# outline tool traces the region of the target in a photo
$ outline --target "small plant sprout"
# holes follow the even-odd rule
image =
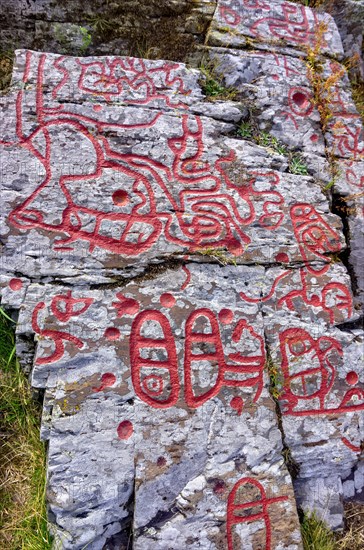
[[[230,264],[231,265],[237,266],[237,263],[235,257],[228,256],[226,253],[227,251],[223,248],[211,248],[213,247],[209,248],[198,250],[198,253],[204,256],[208,256],[215,260],[222,265],[225,266]]]
[[[225,87],[223,76],[218,73],[218,63],[209,60],[207,63],[202,62],[200,66],[200,70],[204,78],[201,80],[200,84],[205,95],[211,100],[232,100],[236,99],[237,91],[234,87]]]
[[[250,140],[253,139],[253,130],[252,125],[248,122],[242,122],[239,126],[237,132],[238,136],[242,137],[241,138]]]
[[[308,168],[307,166],[299,155],[292,155],[290,159],[289,167],[289,171],[291,174],[308,176],[306,175],[310,174],[308,172]]]

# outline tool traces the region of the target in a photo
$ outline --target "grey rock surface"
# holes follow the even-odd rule
[[[18,49],[11,88],[1,99],[1,280],[2,306],[18,312],[17,353],[35,388],[44,392],[41,438],[48,441],[48,505],[56,548],[73,550],[158,549],[302,549],[297,508],[318,513],[334,528],[342,527],[344,500],[362,499],[364,483],[362,468],[364,404],[362,305],[364,296],[362,124],[351,95],[347,74],[329,53],[342,60],[343,48],[333,18],[289,2],[257,0],[224,1],[197,3],[202,16],[213,18],[204,52],[220,88],[230,91],[208,98],[208,77],[182,63],[129,57],[75,57]],[[339,73],[331,99],[332,118],[324,128],[304,59],[305,47],[312,44],[319,24],[328,20],[322,59],[324,77]],[[45,2],[38,5],[36,19],[28,3],[9,4],[9,16],[18,9],[35,25],[79,25],[77,10],[70,16],[67,5],[48,17]],[[184,2],[174,2],[170,7],[178,16]],[[158,8],[151,3],[149,17],[157,16]],[[333,156],[337,169],[334,179],[330,173]],[[190,16],[190,33],[198,20]]]

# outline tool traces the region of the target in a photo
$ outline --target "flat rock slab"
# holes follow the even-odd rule
[[[209,101],[204,94],[203,75],[179,63],[122,57],[80,58],[18,50],[11,89],[2,99],[2,190],[1,235],[3,250],[1,277],[3,307],[18,311],[17,353],[35,388],[44,393],[41,435],[48,443],[48,503],[57,545],[61,548],[103,550],[111,548],[161,549],[302,549],[296,505],[319,511],[334,528],[342,525],[342,498],[351,498],[363,491],[364,479],[359,465],[364,411],[363,332],[357,328],[362,277],[351,278],[340,258],[347,244],[340,212],[332,213],[324,145],[330,142],[339,157],[340,175],[331,186],[356,207],[347,219],[352,238],[349,260],[357,274],[360,267],[360,196],[362,168],[358,119],[345,74],[338,83],[333,103],[337,120],[354,133],[339,134],[334,119],[323,134],[302,54],[324,17],[300,5],[274,1],[268,9],[263,0],[219,3],[210,37],[209,59],[237,94],[234,100]],[[243,140],[238,128],[247,121],[253,104],[256,128],[276,138],[275,148],[258,146],[250,136]],[[341,43],[330,19],[325,36],[329,53],[341,56]],[[303,174],[292,173],[291,152],[308,161]],[[266,52],[277,33],[287,37],[276,53]],[[256,29],[257,51],[239,51]],[[324,64],[325,75],[336,70],[331,59]],[[232,34],[223,29],[222,19],[236,29]],[[236,42],[224,41],[229,33]]]
[[[262,154],[262,148],[247,150],[242,140],[224,138],[224,134],[236,131],[232,121],[239,120],[239,109],[228,103],[225,115],[213,112],[203,97],[198,81],[198,71],[186,69],[182,64],[126,58],[90,58],[83,60],[27,51],[18,53],[13,81],[13,91],[6,101],[3,134],[3,214],[4,268],[31,276],[82,277],[113,275],[119,268],[134,266],[139,271],[152,260],[220,248],[239,263],[270,263],[286,252],[292,261],[314,259],[330,252],[339,252],[344,245],[340,219],[329,213],[329,205],[318,184],[308,178],[302,186],[302,178],[270,169],[251,169],[257,154]],[[303,251],[298,233],[302,224],[317,224],[325,236],[321,252]],[[259,57],[257,67],[260,73],[270,69]],[[267,168],[275,163],[265,151]],[[316,150],[311,138],[307,138],[311,149]],[[254,65],[258,61],[255,57],[246,61]],[[275,165],[284,169],[283,158]]]
[[[273,401],[268,390],[263,320],[257,304],[246,305],[239,295],[238,288],[252,289],[264,269],[188,264],[183,267],[138,284],[130,283],[121,289],[91,290],[31,284],[28,288],[18,327],[20,332],[36,331],[38,340],[32,380],[33,386],[46,388],[42,437],[49,439],[48,476],[48,503],[61,530],[58,534],[65,548],[81,548],[85,543],[100,549],[102,541],[130,523],[130,500],[134,507],[133,517],[134,545],[138,548],[178,548],[190,545],[218,548],[228,540],[229,549],[248,541],[253,548],[271,541],[272,547],[301,548],[292,484],[281,454],[281,439]],[[253,521],[248,518],[255,505],[266,510]]]
[[[328,13],[323,14],[298,4],[279,0],[268,1],[264,0],[218,0],[218,6],[213,19],[209,39],[213,45],[222,45],[226,47],[243,47],[252,44],[259,49],[261,43],[271,47],[282,46],[288,46],[303,50],[308,47],[313,47],[317,39],[317,34],[321,26],[325,25],[325,31],[323,36],[324,42],[322,46],[322,53],[343,57],[343,49],[339,33],[332,17]]]

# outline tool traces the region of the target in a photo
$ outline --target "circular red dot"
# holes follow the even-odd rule
[[[161,305],[165,307],[172,307],[175,305],[176,301],[176,300],[172,294],[168,293],[165,293],[161,295],[160,300]]]
[[[112,196],[112,199],[115,205],[120,206],[125,206],[129,201],[129,197],[127,192],[123,190],[119,190],[115,191]]]
[[[129,439],[132,435],[134,430],[133,428],[133,424],[128,420],[123,420],[119,425],[117,429],[117,432],[119,439],[124,440]]]
[[[234,314],[231,310],[226,308],[227,309],[222,309],[218,314],[220,322],[224,324],[229,324],[232,322],[234,315]]]
[[[115,384],[116,380],[116,376],[112,373],[106,373],[102,375],[101,380],[103,387],[110,387]]]
[[[235,256],[240,256],[242,255],[244,251],[242,246],[240,242],[239,241],[235,239],[231,239],[227,244],[227,247],[230,253]]]
[[[346,382],[350,385],[356,385],[359,379],[358,375],[356,372],[352,371],[348,373],[346,377]]]
[[[297,92],[296,92],[292,95],[292,99],[296,105],[297,105],[300,107],[304,107],[308,102],[307,96],[303,93],[299,91]]]
[[[312,134],[314,135],[311,135],[310,140],[313,142],[317,142],[319,138],[320,137],[316,134]]]
[[[276,261],[282,263],[289,263],[289,258],[287,254],[285,253],[278,253],[275,258]]]
[[[167,461],[165,457],[161,456],[159,458],[158,456],[157,462],[157,466],[162,467],[166,465]]]
[[[238,415],[240,416],[242,412],[244,404],[244,402],[242,398],[238,396],[236,396],[231,399],[230,405],[233,409],[237,411]]]
[[[276,81],[280,80],[279,79],[279,76],[275,74],[276,75],[272,75],[272,78]]]
[[[23,284],[21,280],[22,279],[14,278],[10,280],[9,285],[10,289],[14,291],[20,290],[22,288]]]
[[[106,329],[104,333],[104,337],[109,340],[115,340],[119,338],[120,337],[120,333],[119,329],[112,327],[110,327]]]
[[[102,110],[102,106],[98,104],[99,105],[94,105],[93,108],[94,111],[98,112]]]

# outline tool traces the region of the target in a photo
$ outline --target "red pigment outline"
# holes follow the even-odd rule
[[[230,26],[235,27],[239,25],[243,19],[235,7],[236,2],[232,1],[230,3],[226,2],[219,5],[219,13],[221,18]],[[250,9],[255,9],[260,8],[266,10],[270,10],[270,6],[263,1],[259,0],[239,0],[242,1],[242,7]],[[229,20],[229,16],[233,18],[233,21]]]
[[[296,239],[299,245],[299,248],[307,269],[311,274],[318,275],[324,274],[327,270],[327,264],[320,268],[317,268],[308,262],[313,259],[309,257],[310,253],[326,263],[330,262],[325,254],[330,253],[336,253],[340,251],[340,237],[316,210],[313,206],[307,203],[296,203],[290,209],[290,214]],[[332,237],[334,244],[329,243],[328,234]],[[320,234],[319,238],[314,234],[318,232]]]
[[[85,124],[94,124],[99,132],[106,128],[152,128],[163,113],[158,113],[147,123],[128,125],[104,123],[90,116],[79,115],[60,108],[45,108],[43,104],[43,79],[46,54],[42,54],[39,59],[36,99],[38,127],[26,137],[22,129],[22,114],[23,90],[19,91],[16,103],[18,145],[30,151],[44,167],[46,174],[44,180],[38,187],[23,203],[13,210],[9,217],[11,223],[20,229],[39,228],[66,235],[56,242],[56,250],[73,250],[69,245],[76,240],[86,240],[89,244],[91,253],[96,246],[113,252],[133,256],[141,254],[153,246],[163,231],[169,241],[193,250],[213,245],[226,247],[234,253],[241,250],[240,243],[249,244],[250,240],[240,228],[255,221],[255,215],[252,197],[262,195],[269,198],[263,208],[263,214],[258,221],[265,229],[275,229],[283,220],[283,212],[268,212],[272,205],[280,207],[284,202],[283,196],[276,192],[258,192],[253,189],[253,180],[245,190],[233,184],[222,167],[223,163],[234,161],[234,152],[216,161],[213,167],[201,159],[204,153],[202,120],[198,117],[182,115],[182,137],[168,139],[168,145],[175,157],[172,170],[160,163],[142,155],[122,154],[112,150],[105,136],[100,136],[98,141]],[[76,181],[86,181],[101,176],[103,168],[110,168],[121,172],[134,179],[133,192],[141,199],[141,203],[134,206],[130,214],[101,212],[75,204],[67,186]],[[51,167],[52,129],[62,126],[81,135],[91,143],[96,158],[94,170],[87,174],[57,176]],[[67,202],[60,224],[45,223],[43,213],[31,207],[33,201],[45,187],[53,182],[59,186]],[[183,238],[173,236],[171,227],[175,218],[170,212],[162,213],[157,212],[157,207],[148,175],[152,177],[167,197],[176,215]],[[122,236],[117,239],[98,233],[103,220],[125,223]],[[248,215],[242,218],[232,197],[220,191],[222,184],[237,191],[248,208]],[[131,243],[126,240],[134,224],[139,222],[147,224],[149,233],[139,235],[139,241]],[[57,58],[53,65],[63,73],[63,77],[53,91],[56,97],[59,90],[67,81],[65,69],[61,68],[62,58]],[[91,232],[82,230],[81,214],[95,220],[95,229]],[[176,200],[170,190],[170,184],[174,180],[185,186]],[[41,135],[44,142],[44,154],[40,152],[32,141]],[[193,190],[189,188],[208,181],[210,189]],[[193,213],[192,223],[187,223],[184,217],[185,208]],[[150,207],[149,214],[140,212],[148,202]],[[27,58],[28,73],[32,54],[28,51]],[[185,159],[193,144],[195,153]],[[189,129],[191,121],[196,125],[196,130]],[[170,80],[169,68],[167,81],[173,84],[175,80]],[[140,184],[145,190],[144,194],[140,189]],[[10,146],[15,143],[3,143]]]
[[[244,330],[248,330],[253,337],[260,341],[260,355],[246,357],[240,353],[231,353],[228,357],[233,363],[226,363],[217,317],[209,308],[200,308],[191,313],[186,323],[185,334],[184,375],[186,403],[192,408],[196,408],[217,395],[223,386],[228,387],[252,387],[257,386],[256,393],[252,401],[256,402],[259,398],[263,388],[263,371],[265,363],[265,350],[263,338],[243,319],[238,321],[232,335],[232,341],[238,344]],[[193,390],[191,364],[201,361],[210,361],[217,364],[218,371],[215,384],[203,393],[197,396]],[[197,332],[193,330],[195,322],[199,317],[203,317],[208,321],[211,328],[211,333]],[[215,351],[195,354],[192,350],[195,343],[210,344],[214,345]],[[247,380],[239,380],[226,378],[227,373],[248,374],[256,374]]]
[[[168,107],[175,108],[188,108],[187,104],[183,102],[173,102],[173,98],[157,91],[157,87],[153,78],[155,74],[159,75],[164,74],[164,78],[165,86],[171,88],[174,84],[178,84],[177,89],[173,90],[175,94],[177,93],[187,96],[191,95],[192,89],[186,89],[182,78],[171,74],[174,70],[183,68],[183,65],[171,62],[165,62],[162,66],[153,68],[147,68],[143,59],[130,57],[126,58],[107,58],[104,62],[96,61],[86,63],[82,60],[77,60],[81,70],[81,74],[78,81],[78,88],[82,91],[104,97],[107,101],[111,101],[115,97],[121,96],[125,88],[138,92],[142,89],[146,89],[145,99],[136,100],[136,99],[129,100],[122,97],[123,102],[127,104],[146,105],[154,101],[163,100]],[[93,88],[88,87],[84,82],[87,76],[87,71],[91,68],[91,74],[95,74],[99,71],[100,77],[95,83]],[[125,72],[125,76],[116,76],[117,68]],[[97,84],[104,85],[105,89],[103,92],[97,88]],[[115,91],[106,90],[114,85]],[[132,73],[132,77],[127,76],[127,72]]]
[[[180,385],[178,375],[178,361],[175,343],[171,327],[167,318],[160,311],[154,310],[145,310],[136,316],[133,322],[130,335],[130,359],[132,382],[136,393],[139,398],[153,407],[164,409],[172,406],[177,402],[180,389]],[[169,374],[171,388],[169,396],[163,400],[157,400],[150,396],[143,390],[141,378],[141,369],[153,369],[156,368],[163,368],[167,370]],[[162,329],[164,336],[162,339],[157,339],[141,336],[143,324],[148,321],[154,321],[158,323]],[[143,349],[155,349],[153,348],[165,349],[167,353],[167,359],[161,360],[145,359],[141,357],[140,352]]]
[[[288,496],[284,496],[269,498],[266,495],[265,489],[259,481],[249,477],[245,477],[238,481],[234,486],[228,497],[227,510],[227,536],[228,550],[234,550],[233,537],[232,529],[234,525],[256,521],[264,520],[266,537],[265,544],[265,550],[271,550],[271,539],[272,533],[270,515],[269,517],[268,507],[272,504],[288,500]],[[245,484],[251,484],[259,490],[261,496],[260,500],[248,502],[241,504],[235,504],[235,498],[238,491]],[[236,510],[240,511],[255,507],[258,506],[262,507],[262,511],[248,516],[240,516],[235,514]]]
[[[189,269],[184,265],[183,264],[182,269],[186,275],[186,279],[184,283],[182,284],[181,289],[182,290],[184,290],[189,284],[191,280],[191,273]]]
[[[361,453],[362,451],[361,447],[360,446],[356,446],[351,443],[347,438],[343,437],[342,436],[341,440],[350,450],[356,453]]]
[[[340,405],[334,408],[326,408],[325,404],[325,400],[332,388],[334,383],[336,372],[334,365],[330,363],[329,353],[334,350],[337,352],[340,357],[343,357],[343,351],[339,342],[335,338],[323,336],[315,340],[307,331],[301,328],[291,328],[284,331],[279,334],[281,358],[282,357],[281,367],[284,378],[283,390],[280,400],[284,403],[286,408],[282,413],[286,415],[297,416],[310,416],[313,414],[341,414],[360,410],[364,410],[364,403],[353,405],[348,405],[354,395],[364,400],[364,390],[357,388],[353,388],[347,391],[344,396]],[[287,351],[287,345],[297,343],[302,343],[307,341],[310,345],[309,349],[305,348],[299,353],[294,353],[295,357],[302,357],[309,351],[313,351],[319,362],[319,367],[311,368],[310,366],[305,370],[291,376],[289,368],[290,363]],[[309,395],[294,395],[290,389],[291,381],[297,378],[301,378],[303,388],[305,388],[305,375],[311,376],[318,373],[322,379],[319,389],[315,392]],[[309,401],[314,399],[318,399],[320,403],[320,407],[307,410],[294,410],[300,401]],[[328,344],[327,349],[320,349],[321,343]]]
[[[47,357],[36,358],[35,365],[49,364],[60,360],[63,356],[65,348],[63,340],[69,341],[76,345],[80,350],[84,346],[83,342],[78,338],[68,333],[61,331],[42,329],[39,327],[38,320],[38,315],[40,311],[46,307],[45,302],[39,302],[34,309],[32,315],[32,327],[34,332],[44,338],[49,338],[53,340],[55,348],[53,352]]]
[[[72,297],[71,289],[66,294],[62,295],[58,295],[53,298],[51,304],[51,310],[58,320],[64,323],[70,320],[70,318],[78,316],[84,313],[90,306],[94,300],[93,298],[83,298],[77,299]],[[82,304],[83,302],[84,306],[80,309],[74,310],[73,307],[77,304]],[[58,307],[60,303],[65,303],[65,311],[63,311]]]
[[[264,17],[259,19],[250,27],[250,31],[253,36],[259,38],[264,38],[268,35],[266,31],[260,34],[258,27],[262,24],[268,23],[269,35],[281,39],[287,40],[292,43],[300,45],[314,43],[316,27],[318,20],[316,13],[310,9],[309,11],[303,6],[298,6],[284,1],[280,6],[282,9],[284,19],[273,17]],[[300,12],[302,17],[301,23],[290,19],[291,14],[294,16]],[[308,21],[307,13],[311,12],[316,23],[312,26]]]
[[[338,298],[341,299],[335,306],[338,310],[347,310],[346,318],[350,319],[353,313],[353,303],[351,294],[349,288],[340,282],[334,281],[328,283],[321,289],[321,298],[316,295],[309,297],[309,285],[307,281],[307,273],[304,267],[299,269],[302,287],[300,289],[292,290],[278,300],[277,305],[280,309],[285,303],[290,311],[296,311],[293,300],[300,297],[307,306],[321,307],[323,311],[328,314],[330,324],[334,324],[336,320],[333,308],[327,305],[326,298],[330,296],[330,291],[334,290],[338,292]],[[260,303],[265,302],[271,299],[275,293],[278,285],[281,280],[286,277],[292,275],[291,270],[285,270],[282,274],[278,275],[274,281],[270,291],[266,296],[257,298],[252,298],[243,292],[240,292],[239,295],[243,300],[249,303]],[[328,264],[326,271],[330,268]]]

